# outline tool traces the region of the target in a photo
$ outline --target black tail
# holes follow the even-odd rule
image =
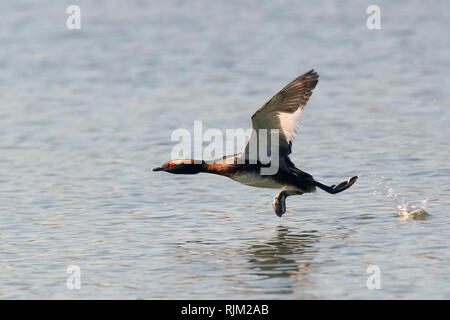
[[[335,194],[343,191],[347,189],[353,185],[357,180],[359,176],[355,176],[346,181],[345,181],[336,186],[335,185],[329,186],[324,185],[318,181],[314,181],[316,186],[325,191],[331,194]]]

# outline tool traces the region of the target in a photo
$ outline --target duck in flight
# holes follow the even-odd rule
[[[154,168],[153,171],[163,171],[175,174],[186,174],[209,173],[225,176],[243,184],[255,187],[282,189],[280,193],[275,196],[272,206],[277,216],[281,217],[286,211],[285,201],[288,196],[314,192],[317,187],[331,194],[337,194],[347,189],[355,183],[358,177],[355,176],[337,185],[328,186],[317,181],[309,174],[300,170],[291,162],[289,155],[292,150],[292,140],[298,128],[298,120],[318,81],[319,75],[312,70],[295,79],[259,108],[252,116],[252,133],[246,147],[243,152],[218,159],[211,162],[188,160],[172,160],[165,163],[160,167]],[[259,160],[252,162],[241,159],[249,157],[250,144],[261,135],[256,134],[262,129],[268,130],[279,129],[278,151],[277,155],[279,162],[277,173],[270,175],[262,174],[262,169],[268,167]]]

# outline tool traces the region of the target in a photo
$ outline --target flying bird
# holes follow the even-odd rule
[[[337,185],[328,186],[317,181],[309,174],[297,168],[292,162],[289,157],[292,151],[292,140],[297,131],[299,118],[314,89],[318,82],[319,76],[313,69],[295,79],[259,108],[252,116],[252,133],[244,150],[240,153],[217,159],[211,162],[189,160],[173,160],[166,162],[161,166],[153,169],[153,171],[163,171],[175,174],[186,174],[209,173],[225,176],[245,185],[262,188],[274,188],[283,190],[274,197],[272,205],[277,216],[281,217],[286,212],[286,197],[294,195],[315,192],[317,187],[331,194],[337,194],[347,189],[357,181],[358,175]],[[278,129],[278,151],[271,156],[276,156],[278,161],[278,169],[275,174],[269,175],[261,173],[263,169],[269,166],[256,158],[256,161],[250,161],[250,151],[252,143],[258,144],[261,137],[258,132],[263,129],[269,131],[273,129]]]

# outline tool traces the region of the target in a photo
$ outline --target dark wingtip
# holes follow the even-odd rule
[[[312,69],[305,74],[307,75],[313,75],[314,79],[317,80],[318,80],[319,76],[318,72],[314,69]]]

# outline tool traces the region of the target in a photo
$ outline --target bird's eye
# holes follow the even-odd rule
[[[169,165],[169,167],[172,167],[173,166],[173,162],[170,162]]]

